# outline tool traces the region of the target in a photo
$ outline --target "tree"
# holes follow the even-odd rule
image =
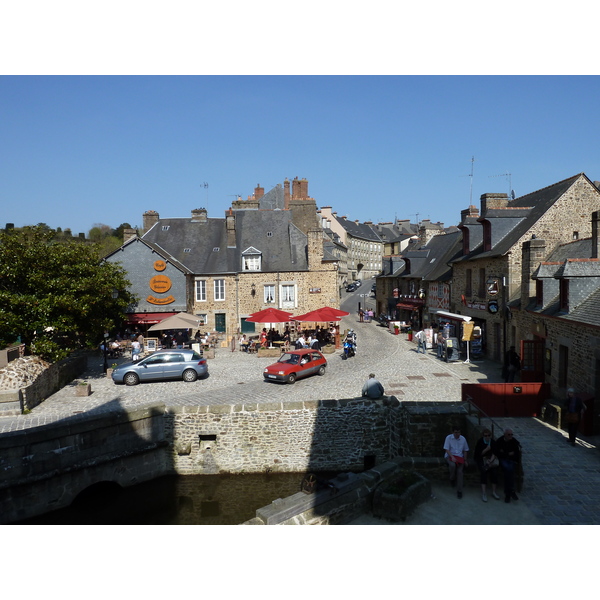
[[[129,286],[125,272],[120,266],[101,260],[97,244],[83,244],[77,241],[57,237],[54,230],[34,226],[0,233],[0,344],[13,344],[20,336],[28,351],[53,361],[63,358],[77,348],[95,346],[101,341],[104,331],[111,331],[123,319],[123,310],[136,300],[127,290]],[[115,290],[119,292],[117,298],[112,297]]]

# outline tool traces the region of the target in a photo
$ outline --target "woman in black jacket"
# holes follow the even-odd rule
[[[474,452],[474,458],[480,472],[480,480],[482,492],[482,500],[487,503],[487,495],[486,490],[488,475],[492,486],[492,496],[499,501],[500,497],[497,494],[496,489],[498,478],[498,473],[499,463],[496,455],[495,442],[489,429],[484,429],[481,437],[477,443]]]

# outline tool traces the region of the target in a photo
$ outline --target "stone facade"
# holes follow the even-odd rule
[[[592,236],[591,213],[599,207],[600,191],[581,173],[557,198],[549,197],[544,199],[546,209],[535,218],[529,218],[530,225],[518,235],[510,237],[510,247],[495,252],[496,244],[494,240],[490,252],[484,252],[484,257],[480,258],[474,253],[468,260],[456,261],[453,266],[450,311],[471,317],[484,330],[486,355],[493,360],[502,360],[504,351],[511,345],[519,346],[520,339],[528,339],[528,334],[517,321],[510,322],[512,316],[507,309],[508,304],[521,298],[523,285],[530,296],[533,292],[533,286],[523,282],[522,245],[540,238],[544,240],[546,256],[560,244]],[[510,216],[510,211],[520,211],[524,214],[535,207],[513,206],[507,198],[496,198],[503,195],[484,194],[481,198],[481,220],[492,214],[490,219],[493,241],[499,213],[506,211],[503,216]],[[485,284],[491,276],[497,278],[499,291],[497,295],[491,296]],[[491,300],[497,300],[499,309],[495,314],[489,309]],[[542,256],[534,242],[534,254],[532,258],[539,261]],[[548,190],[569,184],[569,179],[549,187]],[[533,264],[525,270],[530,273],[537,265]],[[535,193],[543,197],[546,188]]]

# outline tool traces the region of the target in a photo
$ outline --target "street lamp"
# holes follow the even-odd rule
[[[109,332],[105,331],[103,335],[104,336],[103,349],[104,362],[103,366],[103,370],[106,375],[108,367],[107,360],[107,351]],[[111,296],[114,301],[118,298],[119,293],[117,289],[113,289]]]
[[[104,358],[104,362],[103,369],[104,373],[106,373],[108,368],[107,361],[107,347],[109,334],[108,332],[104,332],[103,352]]]

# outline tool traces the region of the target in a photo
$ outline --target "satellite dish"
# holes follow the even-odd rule
[[[511,190],[511,197],[514,201],[515,197],[515,191],[513,190]]]

